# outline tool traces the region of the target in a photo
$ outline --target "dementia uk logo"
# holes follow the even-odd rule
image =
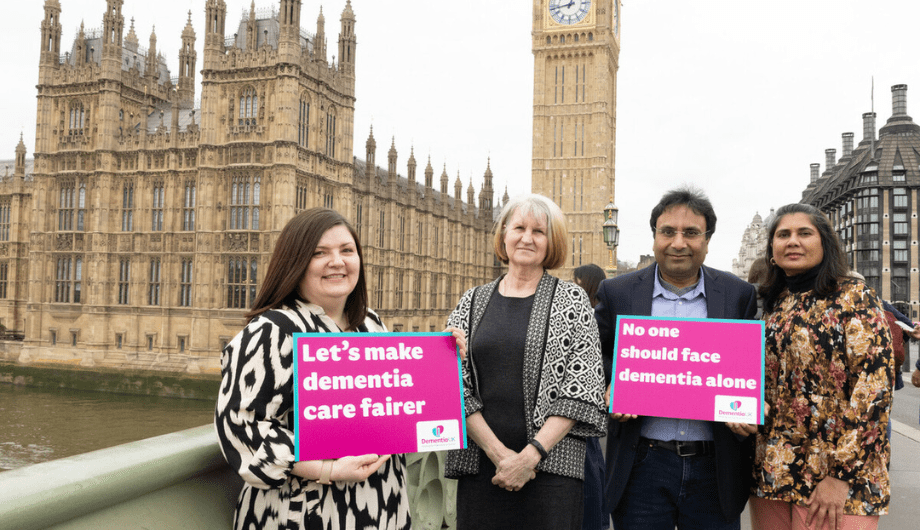
[[[752,397],[727,396],[717,395],[715,399],[714,421],[756,423],[757,417],[757,399]]]
[[[462,448],[459,429],[459,422],[456,420],[442,420],[438,421],[425,421],[417,422],[417,443],[419,451],[426,451]]]

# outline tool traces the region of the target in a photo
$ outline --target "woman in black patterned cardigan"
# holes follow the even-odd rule
[[[606,421],[603,399],[603,375],[597,325],[585,291],[573,283],[558,280],[545,271],[562,265],[567,255],[565,220],[558,206],[541,195],[529,195],[507,202],[496,225],[493,250],[508,267],[508,274],[465,293],[447,324],[464,330],[469,338],[470,354],[462,365],[469,448],[449,452],[445,475],[459,479],[457,498],[458,528],[482,530],[492,528],[581,529],[585,451],[585,437],[605,435]]]

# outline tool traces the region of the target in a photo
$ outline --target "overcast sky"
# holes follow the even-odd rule
[[[913,114],[920,97],[920,3],[897,0],[776,0],[769,2],[726,0],[626,0],[623,6],[617,116],[616,203],[620,210],[620,260],[635,261],[652,250],[648,214],[663,192],[684,183],[693,183],[711,195],[719,220],[706,264],[728,270],[739,249],[743,231],[757,211],[764,216],[774,207],[799,200],[809,178],[809,164],[819,162],[824,172],[825,149],[835,147],[840,158],[842,132],[853,132],[857,143],[862,137],[862,113],[870,111],[872,79],[879,127],[891,116],[891,85],[908,84],[908,114]],[[412,146],[421,171],[430,155],[437,179],[446,163],[451,191],[458,172],[465,191],[471,179],[478,193],[489,156],[499,198],[507,185],[511,196],[531,190],[533,59],[530,43],[532,1],[478,2],[351,0],[356,17],[357,98],[355,124],[355,154],[362,158],[369,127],[373,124],[381,164],[394,136],[402,175]],[[21,132],[31,158],[35,139],[35,90],[44,0],[27,0],[4,5],[9,28],[0,34],[0,65],[4,74],[0,159],[12,159]],[[133,16],[140,45],[147,47],[152,27],[156,26],[157,47],[176,76],[180,36],[190,10],[197,35],[199,82],[203,58],[205,0],[124,0],[125,34]],[[106,0],[62,0],[62,52],[69,51],[82,20],[88,29],[101,27]],[[303,0],[301,23],[313,33],[322,4],[330,58],[335,53],[344,0]],[[227,35],[232,35],[252,0],[228,0]],[[278,0],[257,0],[256,10],[278,8]]]

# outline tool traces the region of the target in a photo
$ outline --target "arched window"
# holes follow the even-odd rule
[[[58,208],[59,221],[58,226],[59,231],[73,231],[73,222],[75,191],[75,182],[71,181],[63,181],[60,185],[60,198]]]
[[[330,107],[326,115],[326,136],[325,153],[328,157],[335,158],[337,118],[335,107]]]
[[[163,231],[164,202],[164,184],[161,182],[154,182],[152,190],[151,226],[151,231]]]
[[[54,301],[62,303],[81,303],[82,279],[82,257],[62,256],[57,258],[55,292]]]
[[[85,230],[86,195],[86,185],[82,182],[79,187],[77,206],[77,230],[81,231]]]
[[[242,92],[240,97],[239,114],[239,126],[253,126],[257,124],[258,108],[258,96],[253,88],[249,87]]]
[[[298,145],[304,148],[308,148],[309,134],[310,111],[311,105],[304,95],[302,96],[299,104],[298,125]]]
[[[260,177],[238,174],[232,177],[231,186],[230,209],[230,230],[259,230]]]
[[[134,204],[133,183],[129,182],[124,185],[123,190],[122,224],[122,231],[128,232],[133,231],[133,216]]]
[[[257,258],[253,257],[240,257],[238,256],[229,258],[227,284],[228,288],[227,297],[227,308],[245,309],[250,307],[256,296]]]
[[[71,135],[82,135],[85,124],[85,111],[82,102],[78,101],[75,101],[71,103],[69,115],[69,130]]]
[[[195,213],[196,191],[196,183],[193,181],[187,181],[185,184],[185,189],[183,199],[183,231],[193,231],[195,228]]]

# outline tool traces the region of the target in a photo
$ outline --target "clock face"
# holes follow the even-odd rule
[[[581,22],[587,15],[591,4],[591,0],[549,0],[548,8],[550,15],[554,21],[561,24],[570,25]]]

